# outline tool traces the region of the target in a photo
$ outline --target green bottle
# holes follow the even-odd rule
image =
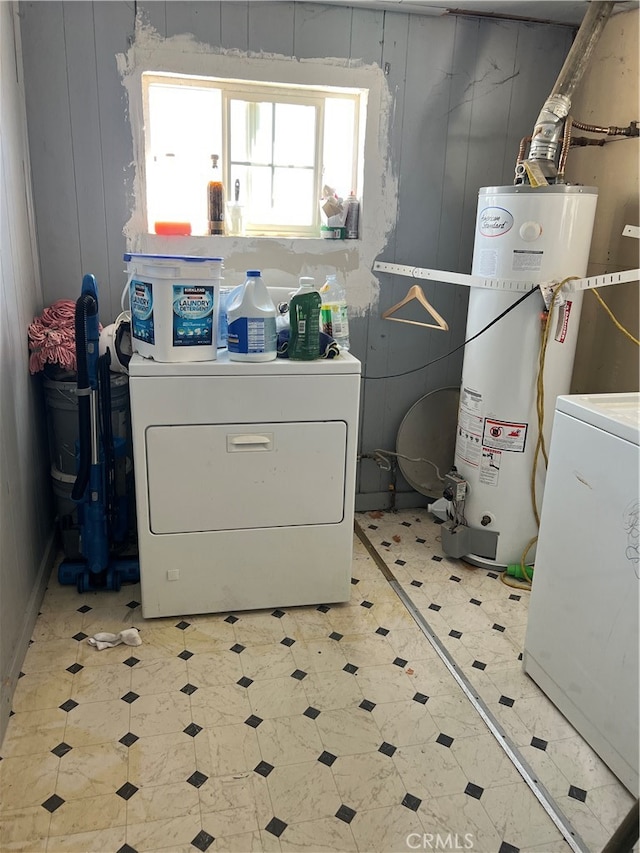
[[[300,287],[292,296],[289,306],[290,332],[288,351],[289,358],[293,360],[313,360],[319,357],[320,316],[321,312],[321,296],[314,286],[314,279],[309,277],[301,277],[299,281]]]

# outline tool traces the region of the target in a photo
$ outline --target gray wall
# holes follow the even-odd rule
[[[37,381],[28,374],[27,326],[43,307],[35,249],[35,231],[32,214],[23,90],[19,44],[19,29],[16,16],[17,44],[14,38],[13,3],[1,2],[0,7],[0,259],[1,266],[0,289],[0,700],[0,743],[6,727],[13,692],[37,614],[54,553],[53,518],[48,489],[48,461],[41,394]]]
[[[101,285],[102,322],[115,317],[124,281],[122,255],[126,248],[122,230],[130,215],[134,172],[132,139],[125,92],[117,75],[115,54],[126,52],[134,35],[135,8],[164,36],[193,32],[200,41],[226,48],[304,58],[329,56],[377,63],[385,70],[394,105],[388,140],[393,169],[399,180],[397,225],[380,260],[466,272],[470,271],[477,191],[480,186],[510,184],[520,138],[530,133],[540,107],[549,92],[570,46],[573,32],[565,27],[458,16],[443,18],[292,2],[114,2],[22,2],[21,7],[28,120],[38,238],[45,302],[76,297],[83,272],[93,272]],[[363,375],[373,377],[408,372],[449,351],[464,340],[467,289],[425,282],[424,291],[451,325],[449,334],[380,320],[380,313],[403,298],[411,281],[386,276],[382,282],[380,301],[352,320],[352,352],[363,361]],[[425,392],[460,383],[462,353],[429,368],[391,379],[364,379],[360,450],[395,449],[395,436],[405,413]],[[388,507],[390,477],[369,460],[361,460],[358,481],[358,508]],[[421,497],[399,478],[398,505],[418,505]]]

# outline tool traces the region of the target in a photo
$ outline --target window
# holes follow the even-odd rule
[[[366,90],[267,83],[146,72],[142,76],[145,143],[146,226],[152,234],[158,221],[189,222],[192,234],[209,234],[207,186],[210,180],[222,181],[225,193],[227,233],[236,233],[241,221],[243,233],[252,236],[318,237],[322,220],[320,201],[325,185],[334,188],[338,196],[345,197],[353,190],[357,191],[358,162],[366,104]]]

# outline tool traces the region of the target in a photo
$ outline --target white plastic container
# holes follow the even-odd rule
[[[188,256],[155,255],[128,253],[123,258],[127,262],[129,299],[131,314],[131,334],[133,350],[143,356],[162,362],[187,362],[212,360],[216,358],[219,308],[219,293],[223,259]]]
[[[230,361],[258,362],[274,360],[277,355],[276,308],[262,279],[259,270],[248,270],[245,286],[231,294],[227,307],[228,327],[227,345]]]

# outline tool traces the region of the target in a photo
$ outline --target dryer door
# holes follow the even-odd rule
[[[347,425],[344,421],[162,426],[148,427],[146,434],[150,528],[154,534],[168,534],[340,523],[344,516],[344,489]]]

